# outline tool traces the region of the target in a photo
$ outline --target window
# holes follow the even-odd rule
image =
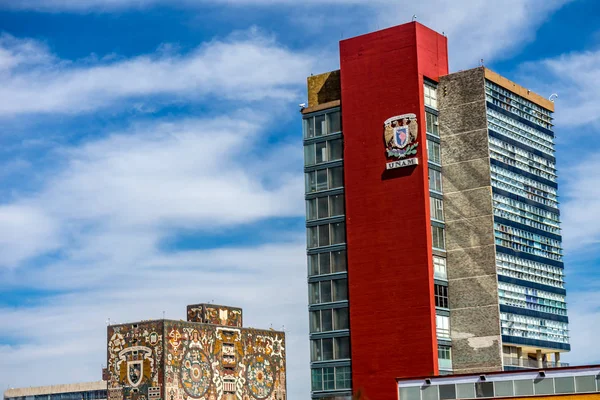
[[[334,111],[336,112],[329,113],[328,112],[327,117],[329,132],[331,134],[341,132],[341,115],[340,111]]]
[[[441,359],[447,360],[451,360],[451,347],[447,346],[438,345],[438,358]]]
[[[339,279],[335,280],[331,280],[309,283],[309,292],[310,304],[315,304],[326,303],[334,301],[343,301],[347,300],[347,279]]]
[[[308,264],[309,276],[322,275],[333,273],[344,272],[346,271],[346,250],[341,250],[339,251],[308,255]]]
[[[432,226],[432,244],[433,248],[441,250],[445,250],[445,233],[444,228],[443,228],[436,226]]]
[[[313,391],[331,390],[350,389],[351,387],[351,370],[349,366],[343,366],[339,367],[313,368],[311,374],[311,387]]]
[[[449,316],[436,315],[436,327],[437,337],[440,338],[450,338]]]
[[[336,139],[317,143],[308,144],[304,146],[305,165],[308,166],[342,159],[343,154],[342,151],[342,139]]]
[[[324,169],[305,173],[305,188],[307,193],[331,189],[338,188],[343,186],[343,171],[342,167],[334,167],[332,168]]]
[[[441,148],[439,143],[429,140],[427,140],[428,158],[429,161],[437,164],[441,164]]]
[[[311,340],[311,361],[325,361],[342,359],[346,359],[350,358],[350,346],[349,337],[338,337],[334,338],[327,338]]]
[[[442,193],[442,177],[441,172],[433,169],[429,168],[429,189],[436,192]]]
[[[439,137],[439,132],[438,115],[437,117],[434,113],[426,112],[426,132],[434,136]]]
[[[310,227],[307,228],[307,244],[308,248],[313,248],[345,243],[345,222],[339,222],[337,223],[327,224]]]
[[[494,396],[494,387],[493,382],[476,382],[475,385],[476,396],[479,397],[489,398],[493,398]]]
[[[325,218],[344,215],[344,197],[341,193],[340,195],[327,196],[306,200],[306,212],[308,221]]]
[[[305,139],[341,132],[341,115],[340,111],[335,111],[329,113],[303,119],[303,134]]]
[[[340,308],[310,311],[310,333],[321,332],[326,332],[336,330],[343,330],[349,328],[348,308]]]
[[[440,400],[447,400],[456,399],[456,385],[452,384],[449,384],[445,385],[439,385],[439,388]]]
[[[433,257],[434,273],[434,277],[438,279],[447,280],[447,276],[446,259],[441,257],[435,256]]]
[[[448,287],[446,286],[436,284],[434,285],[435,297],[435,307],[449,308],[448,303]]]
[[[443,201],[440,199],[432,197],[430,197],[430,208],[431,218],[440,221],[444,221],[443,210]]]
[[[425,105],[435,109],[437,109],[437,89],[434,87],[430,85],[426,84],[424,84],[424,101]]]

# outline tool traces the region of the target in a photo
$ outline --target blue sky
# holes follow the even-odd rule
[[[105,320],[121,322],[162,317],[183,319],[186,304],[207,301],[243,306],[249,326],[286,328],[290,400],[307,398],[309,389],[302,154],[298,104],[305,101],[305,76],[338,68],[337,42],[342,38],[409,21],[414,13],[420,21],[449,36],[451,71],[475,67],[482,58],[487,66],[545,96],[558,92],[556,126],[573,352],[563,358],[574,363],[600,362],[600,348],[591,345],[600,326],[600,281],[596,276],[600,238],[600,105],[600,6],[595,0],[413,1],[304,0],[0,0],[0,322],[0,388],[98,380],[105,357]]]

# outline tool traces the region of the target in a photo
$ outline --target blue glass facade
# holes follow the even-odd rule
[[[486,94],[491,183],[493,195],[494,229],[502,337],[505,345],[526,346],[551,351],[566,351],[570,349],[565,285],[557,180],[554,152],[554,134],[552,130],[552,112],[486,79]]]

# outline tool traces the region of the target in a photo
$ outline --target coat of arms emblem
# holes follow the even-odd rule
[[[386,119],[384,123],[384,139],[386,147],[386,156],[400,159],[410,155],[416,154],[418,143],[415,143],[418,133],[418,126],[415,114],[403,114]]]
[[[137,361],[127,361],[127,377],[128,381],[131,386],[136,387],[140,384],[143,376],[143,360]]]

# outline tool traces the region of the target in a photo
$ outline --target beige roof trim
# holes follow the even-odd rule
[[[341,103],[340,100],[334,100],[336,101],[332,101],[325,103],[321,104],[311,107],[304,108],[301,110],[302,114],[307,114],[332,108],[340,106]]]
[[[510,91],[515,93],[524,98],[550,111],[554,112],[554,103],[538,94],[535,93],[486,68],[484,68],[485,72],[485,78],[494,83]]]
[[[9,389],[4,392],[4,398],[7,399],[15,397],[42,395],[75,392],[81,392],[99,390],[107,390],[107,381],[98,381],[94,382],[91,382],[68,384],[45,386],[24,388]]]

